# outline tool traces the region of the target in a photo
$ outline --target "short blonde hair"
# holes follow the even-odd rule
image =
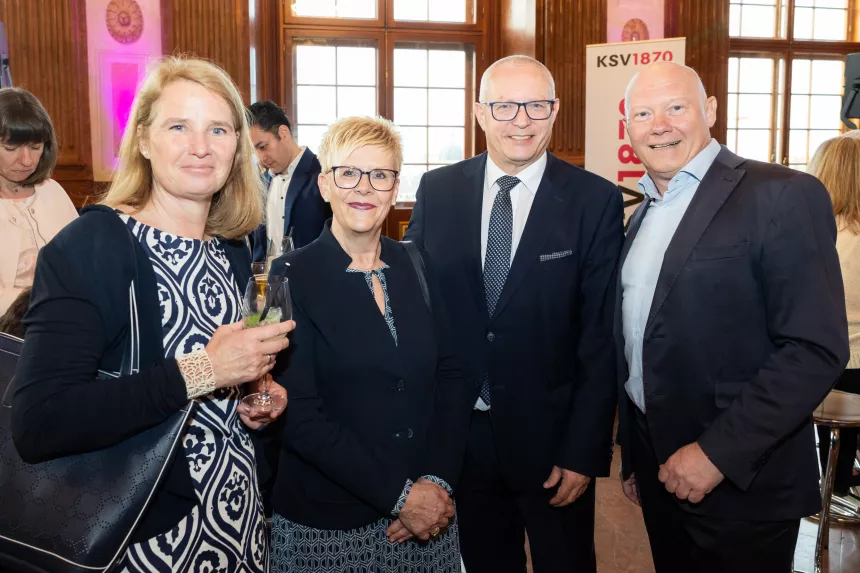
[[[860,137],[853,135],[843,135],[828,140],[821,144],[808,164],[807,171],[821,181],[831,196],[835,215],[840,229],[846,229],[856,234],[860,234]]]
[[[403,148],[400,134],[392,122],[382,117],[356,116],[341,119],[330,125],[323,137],[319,149],[318,158],[321,164],[323,174],[327,173],[335,166],[341,165],[347,157],[357,149],[367,146],[380,146],[390,153],[394,161],[396,171],[400,171],[403,159]]]
[[[214,63],[198,59],[172,56],[162,59],[149,70],[135,97],[122,140],[119,153],[119,167],[110,186],[101,203],[114,207],[126,205],[140,210],[151,200],[153,181],[151,164],[140,152],[139,126],[144,132],[153,122],[153,107],[166,87],[174,82],[183,80],[196,83],[223,99],[232,110],[234,127],[238,135],[238,143],[232,167],[223,188],[214,195],[205,229],[207,235],[233,239],[243,237],[255,229],[260,223],[262,214],[262,182],[259,174],[255,172],[253,160],[253,145],[250,137],[247,113],[238,89],[228,74]]]

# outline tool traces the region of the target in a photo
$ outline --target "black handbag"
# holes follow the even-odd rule
[[[193,411],[193,401],[161,423],[118,444],[98,451],[65,457],[37,464],[28,464],[21,459],[14,445],[11,432],[11,403],[14,390],[14,374],[24,341],[8,335],[0,334],[0,480],[0,571],[15,571],[39,573],[89,573],[110,571],[123,556],[133,533],[163,479],[174,456],[181,448],[181,435]],[[138,334],[134,282],[129,287],[131,323],[130,347],[125,351],[120,373],[99,372],[99,378],[128,375],[138,370]]]

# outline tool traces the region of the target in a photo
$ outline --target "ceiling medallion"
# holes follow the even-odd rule
[[[106,24],[109,32],[114,39],[119,42],[125,44],[131,44],[137,41],[141,36],[143,31],[144,21],[142,12],[136,0],[111,0],[106,10]]]

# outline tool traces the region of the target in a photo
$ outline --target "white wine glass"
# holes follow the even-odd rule
[[[269,281],[267,276],[258,274],[249,279],[243,298],[242,311],[244,323],[247,328],[253,328],[290,320],[292,316],[292,307],[288,281],[286,277]],[[259,412],[266,413],[276,412],[282,409],[286,404],[286,397],[268,392],[268,385],[264,377],[261,391],[247,396],[241,401],[246,405]]]

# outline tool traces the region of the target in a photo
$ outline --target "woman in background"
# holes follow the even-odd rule
[[[0,246],[0,314],[4,313],[21,292],[32,284],[38,251],[58,233],[64,226],[77,217],[77,211],[61,186],[50,178],[57,161],[58,147],[53,125],[47,112],[35,96],[21,88],[2,88],[0,92]]]
[[[818,149],[808,165],[808,172],[816,177],[824,184],[831,196],[838,229],[837,246],[844,285],[850,346],[850,361],[834,389],[860,394],[860,133],[855,131],[826,141]],[[845,428],[841,434],[842,444],[836,466],[834,493],[841,496],[847,495],[851,487],[858,484],[860,478],[852,472],[860,433],[859,429]],[[828,428],[819,427],[819,452],[822,468],[826,467],[830,442]]]

